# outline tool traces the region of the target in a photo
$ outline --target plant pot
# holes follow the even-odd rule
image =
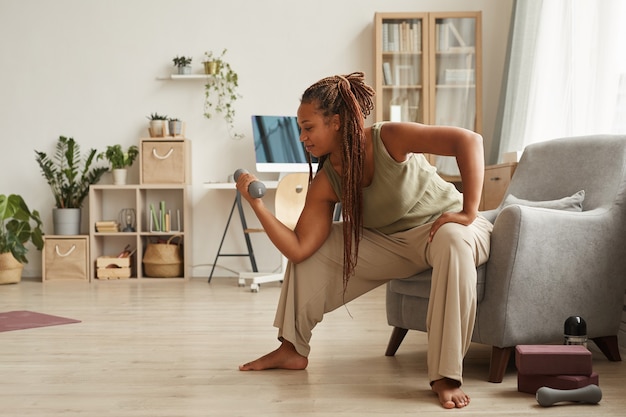
[[[208,61],[203,63],[204,65],[205,74],[212,75],[214,75],[218,73],[220,65],[220,61],[215,60],[217,61]]]
[[[151,137],[162,137],[166,136],[167,130],[167,121],[165,120],[151,120],[150,123],[149,132]]]
[[[127,169],[123,168],[124,169],[114,169],[112,170],[113,180],[113,184],[116,185],[125,185],[126,183],[127,173]]]
[[[178,74],[181,75],[187,75],[191,74],[191,66],[181,66],[183,67],[178,67]]]
[[[169,121],[168,127],[169,129],[169,134],[172,136],[181,136],[182,134],[182,125],[183,125],[182,121]]]
[[[0,284],[11,284],[20,282],[22,274],[23,268],[23,264],[17,261],[10,251],[6,253],[0,254]]]
[[[53,208],[53,226],[55,235],[80,235],[81,212],[81,208]]]

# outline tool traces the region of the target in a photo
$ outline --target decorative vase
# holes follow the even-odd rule
[[[53,208],[53,219],[54,235],[80,235],[81,212],[81,208]]]
[[[204,66],[205,74],[212,75],[214,75],[218,73],[220,65],[220,61],[214,60],[216,61],[210,61],[204,62]]]
[[[123,168],[124,169],[114,169],[112,170],[113,178],[113,184],[116,185],[125,185],[126,183],[127,173],[127,169]]]
[[[0,254],[0,284],[12,284],[20,282],[22,274],[23,268],[23,264],[17,261],[10,251],[6,253]]]

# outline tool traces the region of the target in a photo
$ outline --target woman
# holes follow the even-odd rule
[[[271,241],[290,261],[285,275],[274,325],[279,328],[280,347],[255,361],[240,366],[240,370],[287,369],[303,369],[307,367],[312,329],[326,313],[393,279],[404,278],[432,268],[432,283],[427,317],[428,339],[428,372],[432,388],[445,408],[465,407],[471,399],[462,391],[462,361],[471,341],[476,309],[476,266],[487,261],[492,224],[477,215],[484,173],[482,136],[461,128],[390,122],[364,127],[364,120],[373,108],[373,90],[365,84],[363,72],[325,78],[310,86],[303,94],[297,115],[301,133],[300,140],[310,154],[319,158],[319,168],[309,187],[304,208],[295,229],[291,230],[278,221],[261,200],[252,198],[246,190],[255,177],[249,174],[238,177],[237,188],[251,206]],[[456,156],[463,183],[464,194],[460,194],[453,185],[441,179],[421,153]],[[333,222],[334,207],[341,202],[343,222]]]

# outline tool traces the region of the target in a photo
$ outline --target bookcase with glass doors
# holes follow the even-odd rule
[[[408,13],[375,13],[375,53],[376,121],[410,121],[429,124],[459,126],[482,134],[482,53],[481,12],[450,12]],[[460,180],[455,158],[426,155],[430,162],[437,167],[444,178],[454,181]]]

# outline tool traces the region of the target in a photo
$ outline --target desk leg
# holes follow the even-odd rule
[[[254,254],[250,238],[248,232],[247,224],[243,208],[241,196],[239,192],[237,192],[231,209],[228,218],[218,249],[210,274],[208,278],[208,283],[210,283],[219,258],[223,256],[249,256],[251,263],[253,272],[258,272],[258,270]],[[233,254],[225,254],[221,253],[222,247],[227,233],[236,207],[237,207],[241,223],[248,252],[247,253]]]

